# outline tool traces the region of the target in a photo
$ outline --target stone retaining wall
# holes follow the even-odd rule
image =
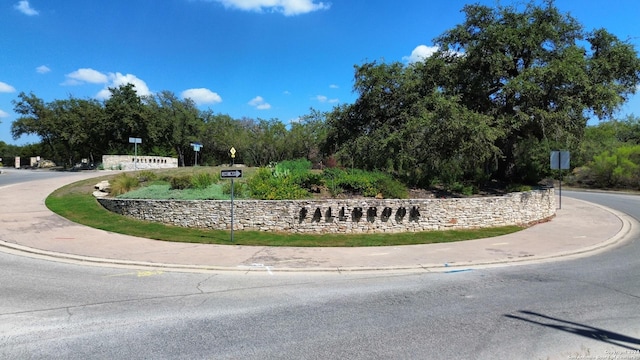
[[[535,223],[553,217],[556,210],[554,190],[552,188],[492,197],[437,199],[347,199],[270,201],[250,200],[234,200],[234,229],[307,233],[383,233],[412,232],[432,230],[481,228],[511,225],[523,225]],[[108,210],[134,218],[186,227],[213,229],[231,229],[231,202],[218,200],[183,201],[177,200],[144,200],[101,198],[99,202]]]
[[[167,168],[178,168],[178,158],[155,156],[138,156],[136,157],[132,155],[103,155],[102,160],[104,170],[136,170]],[[137,160],[137,163],[133,163]]]

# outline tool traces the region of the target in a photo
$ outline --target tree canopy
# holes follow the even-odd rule
[[[24,134],[34,134],[40,137],[44,146],[32,149],[64,166],[72,166],[84,158],[99,164],[101,154],[126,154],[134,152],[128,137],[135,137],[143,139],[138,150],[140,154],[178,157],[180,166],[193,165],[195,155],[191,147],[191,143],[198,142],[204,145],[198,157],[200,164],[218,164],[230,162],[229,151],[232,146],[238,150],[236,161],[252,166],[261,166],[291,158],[304,157],[316,163],[321,161],[322,155],[319,151],[319,145],[324,139],[323,124],[318,120],[323,115],[312,110],[312,114],[288,128],[277,120],[251,119],[233,119],[227,115],[215,114],[209,110],[201,112],[191,99],[180,99],[170,91],[162,91],[152,95],[143,97],[138,96],[133,85],[126,84],[116,88],[110,88],[111,96],[102,103],[96,100],[71,98],[47,103],[33,94],[20,93],[14,102],[14,110],[21,116],[12,123],[12,134],[16,138]]]
[[[305,157],[313,162],[338,163],[343,166],[388,172],[411,185],[428,186],[435,182],[479,184],[488,180],[533,183],[550,173],[548,161],[550,150],[572,150],[579,164],[585,164],[602,151],[613,151],[612,144],[594,142],[594,134],[607,134],[614,129],[624,145],[637,146],[637,121],[625,126],[603,127],[585,134],[590,145],[583,144],[587,122],[593,118],[609,120],[629,97],[637,91],[640,80],[640,61],[635,47],[603,29],[587,30],[573,17],[560,11],[551,0],[508,6],[467,5],[462,10],[466,20],[433,39],[439,50],[421,61],[407,64],[374,61],[355,66],[354,91],[358,96],[354,103],[339,105],[327,114],[313,110],[298,122],[286,125],[275,119],[234,119],[229,116],[199,110],[191,99],[180,99],[168,90],[140,98],[131,84],[109,89],[112,96],[102,102],[72,98],[46,102],[32,93],[19,95],[14,109],[20,116],[12,125],[12,135],[35,134],[43,140],[37,151],[46,151],[55,160],[71,166],[80,159],[98,155],[133,152],[128,137],[144,138],[139,150],[144,154],[177,156],[181,166],[193,164],[192,141],[203,144],[198,163],[222,164],[229,161],[229,149],[233,146],[238,151],[236,161],[261,167],[282,160]]]
[[[539,157],[547,157],[551,147],[570,148],[580,142],[589,117],[609,118],[637,88],[640,78],[640,60],[634,47],[603,29],[588,32],[570,15],[561,13],[550,0],[539,5],[531,1],[523,6],[500,6],[468,5],[464,7],[465,21],[434,39],[439,51],[420,62],[411,64],[370,62],[356,67],[354,90],[359,96],[355,103],[337,108],[328,116],[327,151],[334,151],[341,160],[356,167],[389,171],[416,183],[428,183],[435,180],[446,181],[451,179],[477,181],[493,178],[510,181],[532,182],[544,174]]]

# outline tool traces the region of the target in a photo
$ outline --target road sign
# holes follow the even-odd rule
[[[221,178],[225,179],[226,178],[230,178],[232,179],[237,178],[241,178],[242,176],[242,170],[221,170]]]
[[[551,151],[550,156],[550,168],[553,170],[565,170],[570,169],[570,151]],[[562,201],[562,171],[560,171],[559,188],[559,209],[561,209]]]
[[[134,170],[137,170],[137,161],[138,163],[137,156],[137,144],[141,144],[143,139],[134,137],[129,137],[129,143],[133,143],[134,145]]]
[[[565,170],[570,169],[570,151],[551,151],[550,156],[550,165],[551,169],[559,170],[557,169]]]
[[[203,145],[199,143],[191,143],[190,145],[192,146],[195,152],[199,152],[202,147],[203,147]]]

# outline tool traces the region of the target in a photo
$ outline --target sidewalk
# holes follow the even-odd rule
[[[498,266],[545,261],[588,255],[620,242],[631,229],[634,222],[630,217],[596,205],[563,196],[562,206],[554,219],[513,234],[498,237],[460,242],[422,245],[354,248],[307,248],[217,245],[173,243],[112,233],[75,224],[49,211],[44,204],[46,197],[54,190],[68,183],[97,176],[97,173],[72,173],[67,176],[45,181],[40,180],[0,187],[0,251],[16,253],[59,261],[178,271],[265,271],[269,273],[284,271],[363,271],[386,270],[456,271],[489,266]]]

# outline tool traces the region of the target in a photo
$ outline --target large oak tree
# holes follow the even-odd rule
[[[343,160],[359,167],[386,170],[424,182],[432,180],[481,180],[488,176],[510,181],[533,181],[543,173],[542,159],[547,158],[550,147],[573,148],[580,140],[590,117],[608,118],[635,92],[640,81],[640,60],[633,46],[603,29],[585,31],[576,19],[559,11],[551,0],[539,4],[532,2],[522,6],[500,6],[468,5],[464,7],[465,21],[434,39],[440,50],[422,62],[410,65],[369,63],[356,67],[354,90],[360,95],[354,104],[336,108],[328,118],[330,129],[327,148],[336,152]]]

